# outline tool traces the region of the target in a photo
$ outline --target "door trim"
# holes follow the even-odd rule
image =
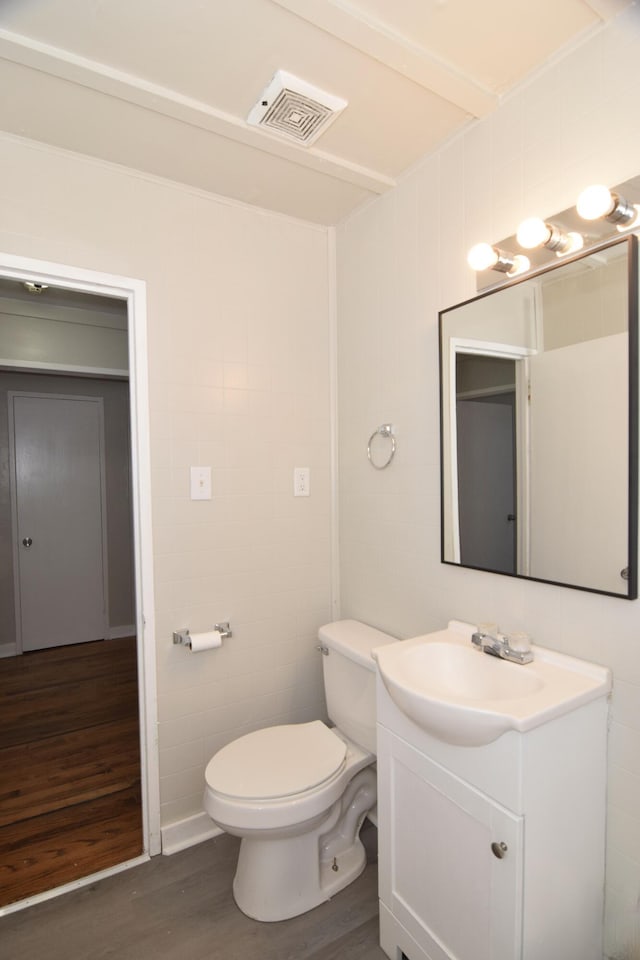
[[[535,351],[531,348],[472,339],[451,337],[449,342],[448,375],[448,389],[443,385],[442,401],[445,405],[442,421],[442,429],[448,432],[451,465],[448,478],[452,536],[452,555],[451,562],[461,564],[458,489],[457,431],[457,399],[456,366],[458,353],[516,360],[516,434],[517,484],[516,503],[518,558],[518,569],[529,570],[529,544],[530,540],[528,471],[529,437],[527,392],[528,388],[528,359]]]
[[[153,572],[148,366],[147,333],[146,284],[140,280],[32,258],[19,256],[0,251],[0,276],[23,281],[28,280],[88,293],[125,300],[127,304],[129,365],[134,565],[136,601],[136,625],[139,677],[143,835],[144,852],[147,857],[161,853],[159,774],[157,734],[157,704],[155,619]]]
[[[108,635],[109,619],[108,614],[109,604],[107,516],[104,417],[104,403],[102,397],[48,393],[40,391],[16,391],[12,390],[7,393],[9,417],[9,475],[13,545],[13,560],[16,639],[16,654],[20,655],[23,651],[20,561],[18,539],[18,489],[16,463],[14,403],[15,399],[23,397],[39,399],[82,401],[96,403],[98,412],[98,443],[99,447],[101,531],[102,595],[103,608],[102,614],[104,637]]]

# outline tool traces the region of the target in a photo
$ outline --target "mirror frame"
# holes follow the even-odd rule
[[[473,569],[518,579],[545,583],[628,600],[636,600],[638,595],[638,451],[639,447],[638,386],[638,239],[634,233],[588,248],[542,268],[501,284],[490,287],[471,298],[439,311],[439,378],[440,410],[440,486],[441,508],[441,563],[465,569]],[[627,244],[628,296],[628,508],[627,541],[628,547],[627,566],[629,573],[627,580],[627,593],[620,593],[518,573],[511,573],[463,563],[445,558],[445,494],[444,433],[448,426],[445,422],[446,415],[443,376],[443,363],[449,363],[449,358],[444,356],[444,324],[446,315],[459,308],[493,295],[518,284],[556,270],[568,263],[581,259],[618,244]]]

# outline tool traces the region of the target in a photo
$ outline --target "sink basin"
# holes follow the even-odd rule
[[[462,698],[470,700],[500,700],[526,697],[541,689],[543,682],[536,674],[506,661],[493,662],[497,658],[480,655],[470,644],[463,646],[456,643],[435,640],[409,647],[398,657],[394,681],[406,687],[425,682],[421,678],[428,678],[430,695],[437,694],[447,699]]]
[[[608,693],[611,687],[611,675],[608,669],[537,646],[533,646],[534,660],[526,665],[515,664],[482,653],[471,646],[471,635],[476,626],[458,621],[450,621],[447,629],[378,648],[373,652],[385,687],[397,707],[426,732],[448,743],[463,746],[480,746],[490,743],[509,730],[524,732]]]

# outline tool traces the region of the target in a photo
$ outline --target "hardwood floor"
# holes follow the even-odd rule
[[[299,917],[276,923],[260,923],[244,916],[235,905],[231,891],[239,841],[226,834],[169,857],[154,857],[151,861],[77,891],[0,919],[0,953],[5,960],[45,957],[49,960],[387,960],[378,942],[377,871],[374,852],[364,873],[332,900]],[[364,832],[375,838],[375,828],[367,827]],[[369,851],[376,842],[364,839]]]
[[[0,661],[0,907],[132,858],[142,853],[138,700],[135,637],[54,648]]]

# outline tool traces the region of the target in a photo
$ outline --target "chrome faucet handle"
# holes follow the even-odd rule
[[[515,632],[511,634],[500,633],[496,625],[489,625],[479,624],[471,637],[472,644],[480,651],[498,658],[515,663],[524,664],[530,663],[534,658],[529,636],[523,632]]]
[[[524,653],[528,653],[531,648],[531,640],[528,634],[524,632],[518,631],[506,636],[506,641],[511,649],[517,652]]]
[[[482,651],[485,643],[494,642],[498,636],[498,625],[495,623],[478,623],[476,630],[472,633],[471,640],[472,644]]]

